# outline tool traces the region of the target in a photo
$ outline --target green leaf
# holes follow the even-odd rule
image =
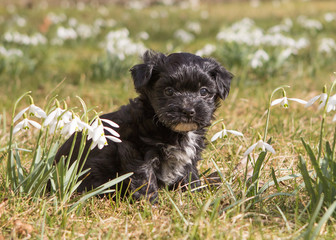
[[[102,194],[105,190],[130,177],[133,173],[127,173],[108,182],[90,191],[83,194],[81,198],[77,201],[70,207],[69,212],[70,212],[75,209],[78,205],[83,203],[88,199],[96,195]]]
[[[281,190],[277,180],[274,169],[272,166],[271,170],[271,174],[275,185],[279,193]]]
[[[316,173],[318,178],[322,183],[322,189],[319,190],[319,192],[324,192],[324,194],[328,196],[329,188],[328,183],[324,176],[322,171],[310,146],[304,142],[303,138],[301,138],[303,144],[309,156]]]
[[[323,216],[320,220],[318,224],[315,228],[313,233],[311,237],[311,239],[315,239],[319,233],[323,225],[331,216],[334,212],[334,211],[336,208],[336,202],[335,200],[332,204],[327,210]]]
[[[306,162],[304,158],[300,155],[299,158],[299,168],[303,177],[303,178],[305,185],[306,189],[308,193],[311,197],[314,204],[316,203],[316,194],[312,185],[311,181],[311,177],[310,177],[306,167]]]

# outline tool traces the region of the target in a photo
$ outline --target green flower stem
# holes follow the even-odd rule
[[[318,150],[318,155],[317,160],[320,161],[320,159],[322,152],[323,147],[322,145],[323,141],[324,127],[325,120],[327,112],[328,103],[333,89],[336,84],[336,79],[332,84],[330,89],[327,95],[327,97],[324,108],[322,118],[320,131],[319,146]]]
[[[332,150],[332,162],[334,162],[334,158],[335,154],[334,155],[335,151],[336,139],[336,125],[335,127],[333,139]]]
[[[265,128],[264,133],[264,137],[263,141],[266,142],[267,140],[268,124],[269,126],[270,112],[271,106],[273,95],[279,90],[283,90],[283,92],[285,92],[284,87],[288,88],[291,86],[286,85],[282,85],[284,86],[281,86],[277,88],[273,91],[271,95],[268,103],[267,116]]]
[[[13,135],[14,123],[13,121],[15,117],[15,112],[18,104],[23,98],[31,93],[31,91],[28,91],[19,97],[17,101],[15,102],[12,113],[12,119],[10,129],[10,133],[8,146],[8,150],[7,167],[6,181],[5,185],[7,190],[9,187],[10,177],[12,180],[12,176],[13,176],[11,167],[12,165],[12,147]],[[10,174],[11,176],[8,175]]]

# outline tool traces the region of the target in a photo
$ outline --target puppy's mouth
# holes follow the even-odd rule
[[[178,123],[178,124],[171,126],[171,128],[173,131],[180,132],[186,132],[193,131],[198,129],[198,125],[195,123]]]

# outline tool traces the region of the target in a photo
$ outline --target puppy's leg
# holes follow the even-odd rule
[[[196,166],[190,164],[185,167],[185,173],[183,177],[179,178],[176,182],[173,187],[173,189],[175,189],[179,186],[181,186],[184,191],[190,188],[190,189],[194,189],[199,187],[201,186],[201,182],[199,176],[198,171]]]
[[[156,203],[158,195],[157,190],[158,192],[158,186],[156,177],[153,171],[147,171],[140,171],[134,172],[134,173],[131,178],[131,181],[130,186],[134,200],[138,200],[144,197],[150,201],[152,203]]]
[[[131,181],[130,188],[131,189],[133,198],[136,200],[141,199],[139,198],[144,197],[153,203],[157,203],[158,189],[158,184],[157,179],[155,174],[155,170],[159,163],[159,159],[158,154],[154,151],[149,151],[145,154],[143,162],[138,161],[137,168],[134,168],[134,173],[131,177]]]

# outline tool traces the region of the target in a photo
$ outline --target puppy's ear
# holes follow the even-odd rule
[[[152,79],[156,77],[157,74],[156,71],[163,62],[166,56],[164,54],[155,52],[151,50],[147,50],[144,54],[142,58],[144,63],[140,64],[134,66],[130,69],[134,84],[136,90],[139,90],[148,84]]]
[[[224,100],[228,95],[229,94],[231,81],[233,77],[233,74],[228,71],[223,67],[216,61],[212,59],[210,59],[211,65],[211,70],[209,71],[210,75],[215,81],[217,86],[218,92],[219,97]]]

